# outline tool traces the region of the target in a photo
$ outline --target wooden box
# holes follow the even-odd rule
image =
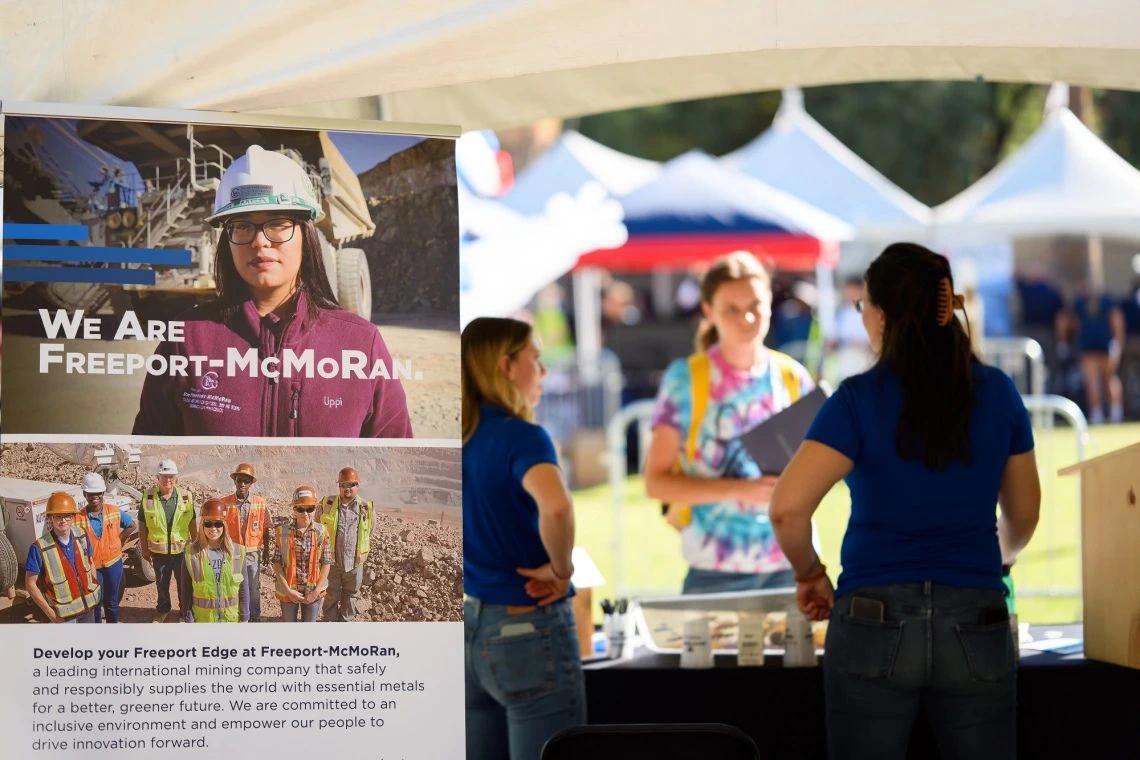
[[[1089,659],[1140,669],[1140,442],[1062,469],[1059,475],[1080,474],[1080,488],[1084,646],[1085,656]]]

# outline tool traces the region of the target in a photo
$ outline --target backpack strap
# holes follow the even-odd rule
[[[685,457],[690,463],[694,460],[698,442],[700,428],[706,411],[710,393],[710,362],[707,352],[700,352],[689,357],[691,413],[685,445]]]
[[[771,360],[779,370],[781,378],[787,392],[790,403],[796,402],[801,397],[801,385],[795,369],[796,363],[794,359],[788,355],[774,350],[769,350]]]

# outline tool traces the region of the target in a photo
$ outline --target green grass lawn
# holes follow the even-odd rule
[[[1045,623],[1071,622],[1081,619],[1078,502],[1078,476],[1057,477],[1057,471],[1077,460],[1076,435],[1072,429],[1035,430],[1037,455],[1043,492],[1041,520],[1032,542],[1021,554],[1013,571],[1020,622]],[[630,595],[678,595],[686,568],[681,556],[679,535],[661,519],[659,505],[646,499],[641,477],[627,478],[622,496],[620,549],[623,584]],[[607,580],[606,586],[593,589],[595,622],[601,621],[598,599],[614,597],[615,563],[615,508],[609,484],[574,492],[578,544],[587,550]],[[846,486],[841,482],[831,491],[815,515],[826,563],[834,581],[840,569],[839,551],[851,504]],[[1086,459],[1140,441],[1140,423],[1092,428],[1085,454]]]

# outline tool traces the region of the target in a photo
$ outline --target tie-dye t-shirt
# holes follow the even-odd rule
[[[684,450],[693,408],[690,372],[687,358],[673,361],[666,370],[658,393],[652,426],[665,425],[680,431],[682,468],[686,475],[703,478],[760,478],[762,473],[737,439],[739,435],[791,404],[791,397],[775,361],[762,362],[751,370],[739,370],[728,364],[716,345],[709,349],[709,396],[699,430],[694,461],[685,461]],[[732,500],[693,505],[691,522],[682,530],[682,548],[685,560],[694,568],[744,573],[767,573],[788,569],[790,565],[776,542],[765,504],[749,504]],[[802,396],[815,386],[810,375],[800,364],[784,358],[793,368]]]

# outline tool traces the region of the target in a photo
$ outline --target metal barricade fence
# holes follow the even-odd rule
[[[637,593],[660,590],[667,594],[675,594],[677,589],[629,589],[626,582],[626,575],[624,543],[624,486],[627,475],[627,431],[630,426],[636,424],[639,457],[638,472],[642,472],[650,438],[650,426],[655,405],[655,400],[642,400],[631,403],[619,410],[609,421],[606,427],[611,503],[612,534],[611,538],[612,568],[614,593],[619,597],[632,595],[631,591]]]
[[[1067,488],[1050,488],[1055,473],[1074,459],[1061,451],[1066,440],[1072,436],[1075,461],[1083,461],[1088,443],[1088,424],[1078,405],[1062,396],[1031,394],[1022,397],[1034,423],[1038,467],[1043,485],[1041,516],[1033,540],[1025,554],[1026,563],[1014,575],[1026,577],[1027,564],[1037,562],[1040,555],[1045,566],[1044,572],[1033,572],[1034,581],[1017,584],[1016,592],[1019,597],[1080,598],[1080,520],[1077,497],[1066,498]],[[611,540],[613,587],[618,596],[645,593],[676,594],[676,588],[629,588],[627,582],[624,529],[624,488],[627,475],[627,431],[631,425],[636,425],[639,456],[638,472],[642,472],[650,434],[650,425],[655,404],[654,400],[642,400],[627,405],[611,417],[606,427],[611,503],[612,535]],[[1068,425],[1056,426],[1057,417]]]
[[[988,364],[1001,369],[1012,378],[1022,394],[1037,396],[1041,396],[1045,393],[1047,374],[1043,349],[1039,342],[1031,338],[1020,336],[1010,337],[985,337],[983,347],[983,360]]]
[[[551,367],[545,380],[542,400],[536,410],[537,422],[544,427],[558,444],[565,445],[576,430],[591,428],[600,429],[606,427],[606,422],[617,414],[621,406],[621,395],[623,383],[620,361],[612,351],[602,349],[598,357],[596,382],[584,382],[576,364]]]
[[[1018,598],[1046,598],[1073,599],[1077,601],[1075,615],[1080,616],[1081,582],[1080,536],[1081,532],[1077,478],[1057,478],[1057,472],[1067,465],[1084,460],[1088,444],[1088,423],[1078,405],[1063,396],[1034,394],[1022,396],[1033,421],[1036,460],[1042,485],[1040,519],[1032,540],[1019,557],[1014,567],[1015,593]],[[1074,622],[1068,619],[1035,622]],[[1067,424],[1057,425],[1058,419]]]

